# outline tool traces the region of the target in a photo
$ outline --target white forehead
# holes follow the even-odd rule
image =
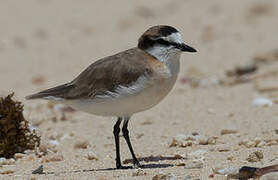
[[[180,44],[184,42],[183,41],[181,34],[178,32],[174,32],[176,33],[173,33],[167,36],[162,38],[163,39],[169,42],[172,42]]]

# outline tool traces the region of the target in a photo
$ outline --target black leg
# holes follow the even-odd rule
[[[116,124],[114,125],[113,132],[115,140],[116,152],[116,167],[117,169],[121,169],[122,167],[120,157],[120,151],[119,140],[120,126],[122,119],[123,118],[118,117]]]
[[[128,123],[130,118],[128,117],[126,118],[124,118],[124,122],[122,130],[123,134],[123,135],[127,143],[133,159],[133,163],[135,167],[140,167],[140,164],[135,155],[131,144],[129,136],[129,132],[127,128],[128,127]]]

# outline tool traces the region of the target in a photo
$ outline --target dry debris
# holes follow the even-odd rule
[[[87,153],[87,159],[90,160],[98,160],[97,155],[92,151],[91,151]]]
[[[1,157],[0,160],[0,166],[5,165],[11,165],[15,164],[15,159],[12,158],[8,159],[7,159],[3,157]]]
[[[257,137],[256,137],[252,139],[245,139],[239,142],[238,144],[241,146],[245,146],[246,148],[250,148],[257,147],[261,148],[265,146],[269,146],[276,145],[278,144],[278,139],[268,139],[262,140],[261,138]]]
[[[5,171],[0,171],[0,174],[5,175],[9,174],[13,174],[15,172],[12,170],[3,170]]]
[[[232,70],[230,70],[226,71],[226,75],[229,77],[238,77],[249,74],[255,73],[258,69],[258,67],[254,64],[250,64],[252,65],[238,66],[236,67]]]
[[[222,135],[230,134],[234,134],[238,133],[238,130],[234,129],[222,129],[220,133]]]
[[[42,162],[49,163],[47,162],[52,162],[63,161],[64,159],[63,155],[57,154],[50,154],[45,156],[44,156],[42,160]]]
[[[256,152],[252,152],[248,157],[246,160],[249,162],[258,162],[262,160],[263,158],[263,153],[260,151],[254,151]]]
[[[169,173],[165,174],[167,173],[161,172],[160,173],[154,176],[153,176],[152,180],[176,180],[177,179],[176,176],[172,175],[174,174]]]
[[[79,141],[75,142],[74,147],[76,149],[86,149],[88,147],[89,143],[89,141],[87,140],[77,140]]]
[[[216,144],[216,138],[214,137],[209,138],[205,136],[199,135],[186,135],[180,134],[176,136],[175,136],[172,141],[169,147],[186,147],[196,145],[201,145]]]
[[[12,98],[14,94],[13,92],[7,96],[0,98],[0,112],[1,116],[0,121],[0,157],[4,157],[9,158],[13,157],[15,153],[22,153],[28,149],[35,149],[35,147],[39,146],[40,142],[40,137],[36,135],[35,130],[31,131],[29,127],[29,122],[24,118],[23,113],[23,107],[22,103],[18,101],[14,101]]]
[[[132,174],[132,176],[143,176],[147,174],[144,170],[139,168],[140,169],[135,169],[135,170]]]

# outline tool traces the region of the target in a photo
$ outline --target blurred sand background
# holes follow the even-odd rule
[[[278,57],[270,53],[278,51],[278,0],[235,0],[231,1],[215,0],[181,0],[137,1],[65,0],[31,0],[25,1],[13,0],[5,1],[1,0],[0,5],[0,91],[3,95],[14,90],[17,99],[25,104],[25,116],[36,128],[45,144],[52,142],[48,155],[38,157],[31,153],[16,161],[13,165],[0,167],[0,171],[13,170],[12,174],[0,175],[0,179],[103,179],[150,179],[161,172],[170,173],[179,180],[190,176],[194,179],[209,179],[213,168],[221,167],[262,166],[278,163],[277,141],[278,117],[276,102],[278,98],[277,88]],[[24,96],[34,92],[70,81],[91,63],[101,58],[135,46],[140,35],[149,27],[158,24],[167,24],[175,27],[182,33],[185,42],[198,50],[197,54],[183,54],[181,58],[181,71],[175,87],[165,100],[154,108],[146,112],[134,115],[130,124],[130,134],[134,149],[139,158],[149,157],[149,162],[140,162],[148,166],[138,176],[138,170],[112,170],[115,166],[115,151],[112,129],[115,119],[94,116],[80,112],[66,112],[65,117],[59,118],[47,101],[25,101]],[[243,66],[250,63],[259,55],[263,62],[256,72],[247,76],[252,78],[245,83],[226,83],[234,80],[226,77],[225,72],[237,66]],[[216,144],[201,145],[197,143],[187,147],[169,147],[174,137],[179,134],[189,135],[195,132],[207,138],[216,138]],[[185,167],[195,159],[189,154],[201,149],[202,167],[190,169]],[[258,97],[266,97],[275,103],[270,107],[253,106],[253,100]],[[124,140],[121,138],[121,148],[122,160],[129,159],[130,154]],[[254,151],[263,152],[263,158],[251,163],[246,159]],[[31,175],[32,171],[42,164],[45,171],[53,174],[41,175]],[[262,145],[238,145],[243,141],[251,144],[254,139]],[[73,146],[79,142],[89,143],[84,149]],[[87,156],[92,152],[96,154],[98,160],[89,160]],[[231,134],[221,135],[222,129],[235,130]],[[48,156],[56,156],[62,157],[57,161],[47,160]],[[213,179],[225,179],[220,175],[215,175]],[[174,160],[180,156],[187,157],[185,159]],[[268,72],[274,72],[267,76]]]

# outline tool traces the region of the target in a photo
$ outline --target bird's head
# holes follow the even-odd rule
[[[145,31],[138,41],[138,48],[139,48],[158,58],[167,55],[174,53],[189,52],[197,52],[194,48],[189,46],[185,44],[180,33],[179,34],[178,30],[173,27],[165,25],[157,25],[159,26],[154,26]]]

